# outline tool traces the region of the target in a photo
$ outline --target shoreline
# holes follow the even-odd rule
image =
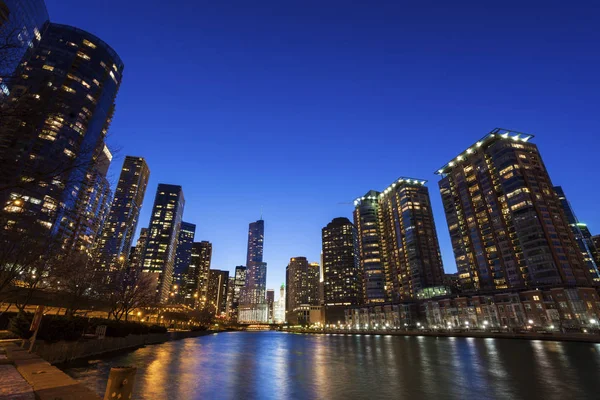
[[[584,334],[573,333],[569,334],[555,333],[520,333],[498,332],[431,332],[380,330],[367,332],[358,330],[325,330],[321,331],[305,329],[300,330],[282,330],[285,332],[301,334],[334,335],[355,335],[378,336],[394,336],[417,337],[427,336],[428,337],[443,337],[476,338],[508,339],[529,340],[537,340],[567,342],[596,343],[600,343],[600,335]]]

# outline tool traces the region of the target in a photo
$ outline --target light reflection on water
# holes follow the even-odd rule
[[[149,346],[122,355],[91,363],[87,366],[67,369],[67,373],[103,395],[110,366],[134,365],[138,367],[136,382],[135,399],[342,399],[534,399],[600,399],[600,345],[535,341],[461,338],[319,335],[301,335],[273,332],[231,332]]]

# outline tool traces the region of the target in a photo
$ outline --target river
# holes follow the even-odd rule
[[[117,356],[91,361],[85,366],[67,368],[65,372],[103,395],[110,366],[134,365],[138,367],[134,399],[170,399],[183,400],[206,399],[428,399],[600,399],[600,344],[498,339],[371,336],[351,335],[305,335],[275,332],[230,332],[148,346]]]

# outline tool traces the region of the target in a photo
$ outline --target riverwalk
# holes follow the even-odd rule
[[[71,378],[60,370],[38,356],[29,352],[13,343],[2,343],[2,347],[6,357],[6,363],[0,366],[0,399],[5,400],[11,399],[20,400],[54,400],[58,399],[65,400],[100,400],[99,396],[91,390]]]
[[[596,334],[576,333],[542,333],[534,332],[518,333],[508,332],[476,331],[431,331],[401,330],[336,330],[328,329],[324,330],[308,329],[291,329],[286,331],[291,333],[310,334],[349,335],[378,335],[401,336],[407,336],[448,337],[487,338],[510,339],[575,342],[600,343],[600,335]]]

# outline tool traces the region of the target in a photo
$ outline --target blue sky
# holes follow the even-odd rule
[[[213,268],[230,269],[245,262],[248,223],[259,218],[262,208],[265,221],[265,259],[268,263],[268,287],[275,288],[285,279],[285,267],[291,256],[303,256],[318,261],[321,245],[321,228],[336,216],[352,217],[352,200],[371,189],[383,189],[400,175],[428,180],[446,271],[456,271],[434,171],[496,126],[533,134],[554,182],[563,186],[580,219],[588,223],[593,233],[600,233],[599,189],[597,174],[600,81],[598,77],[600,32],[600,3],[591,1],[503,1],[490,6],[481,1],[261,1],[137,0],[115,1],[46,0],[51,19],[90,31],[109,43],[122,57],[126,67],[108,143],[119,150],[110,170],[115,182],[125,154],[146,157],[152,175],[138,228],[147,226],[157,183],[182,184],[186,199],[184,220],[197,224],[197,240],[213,241]]]

